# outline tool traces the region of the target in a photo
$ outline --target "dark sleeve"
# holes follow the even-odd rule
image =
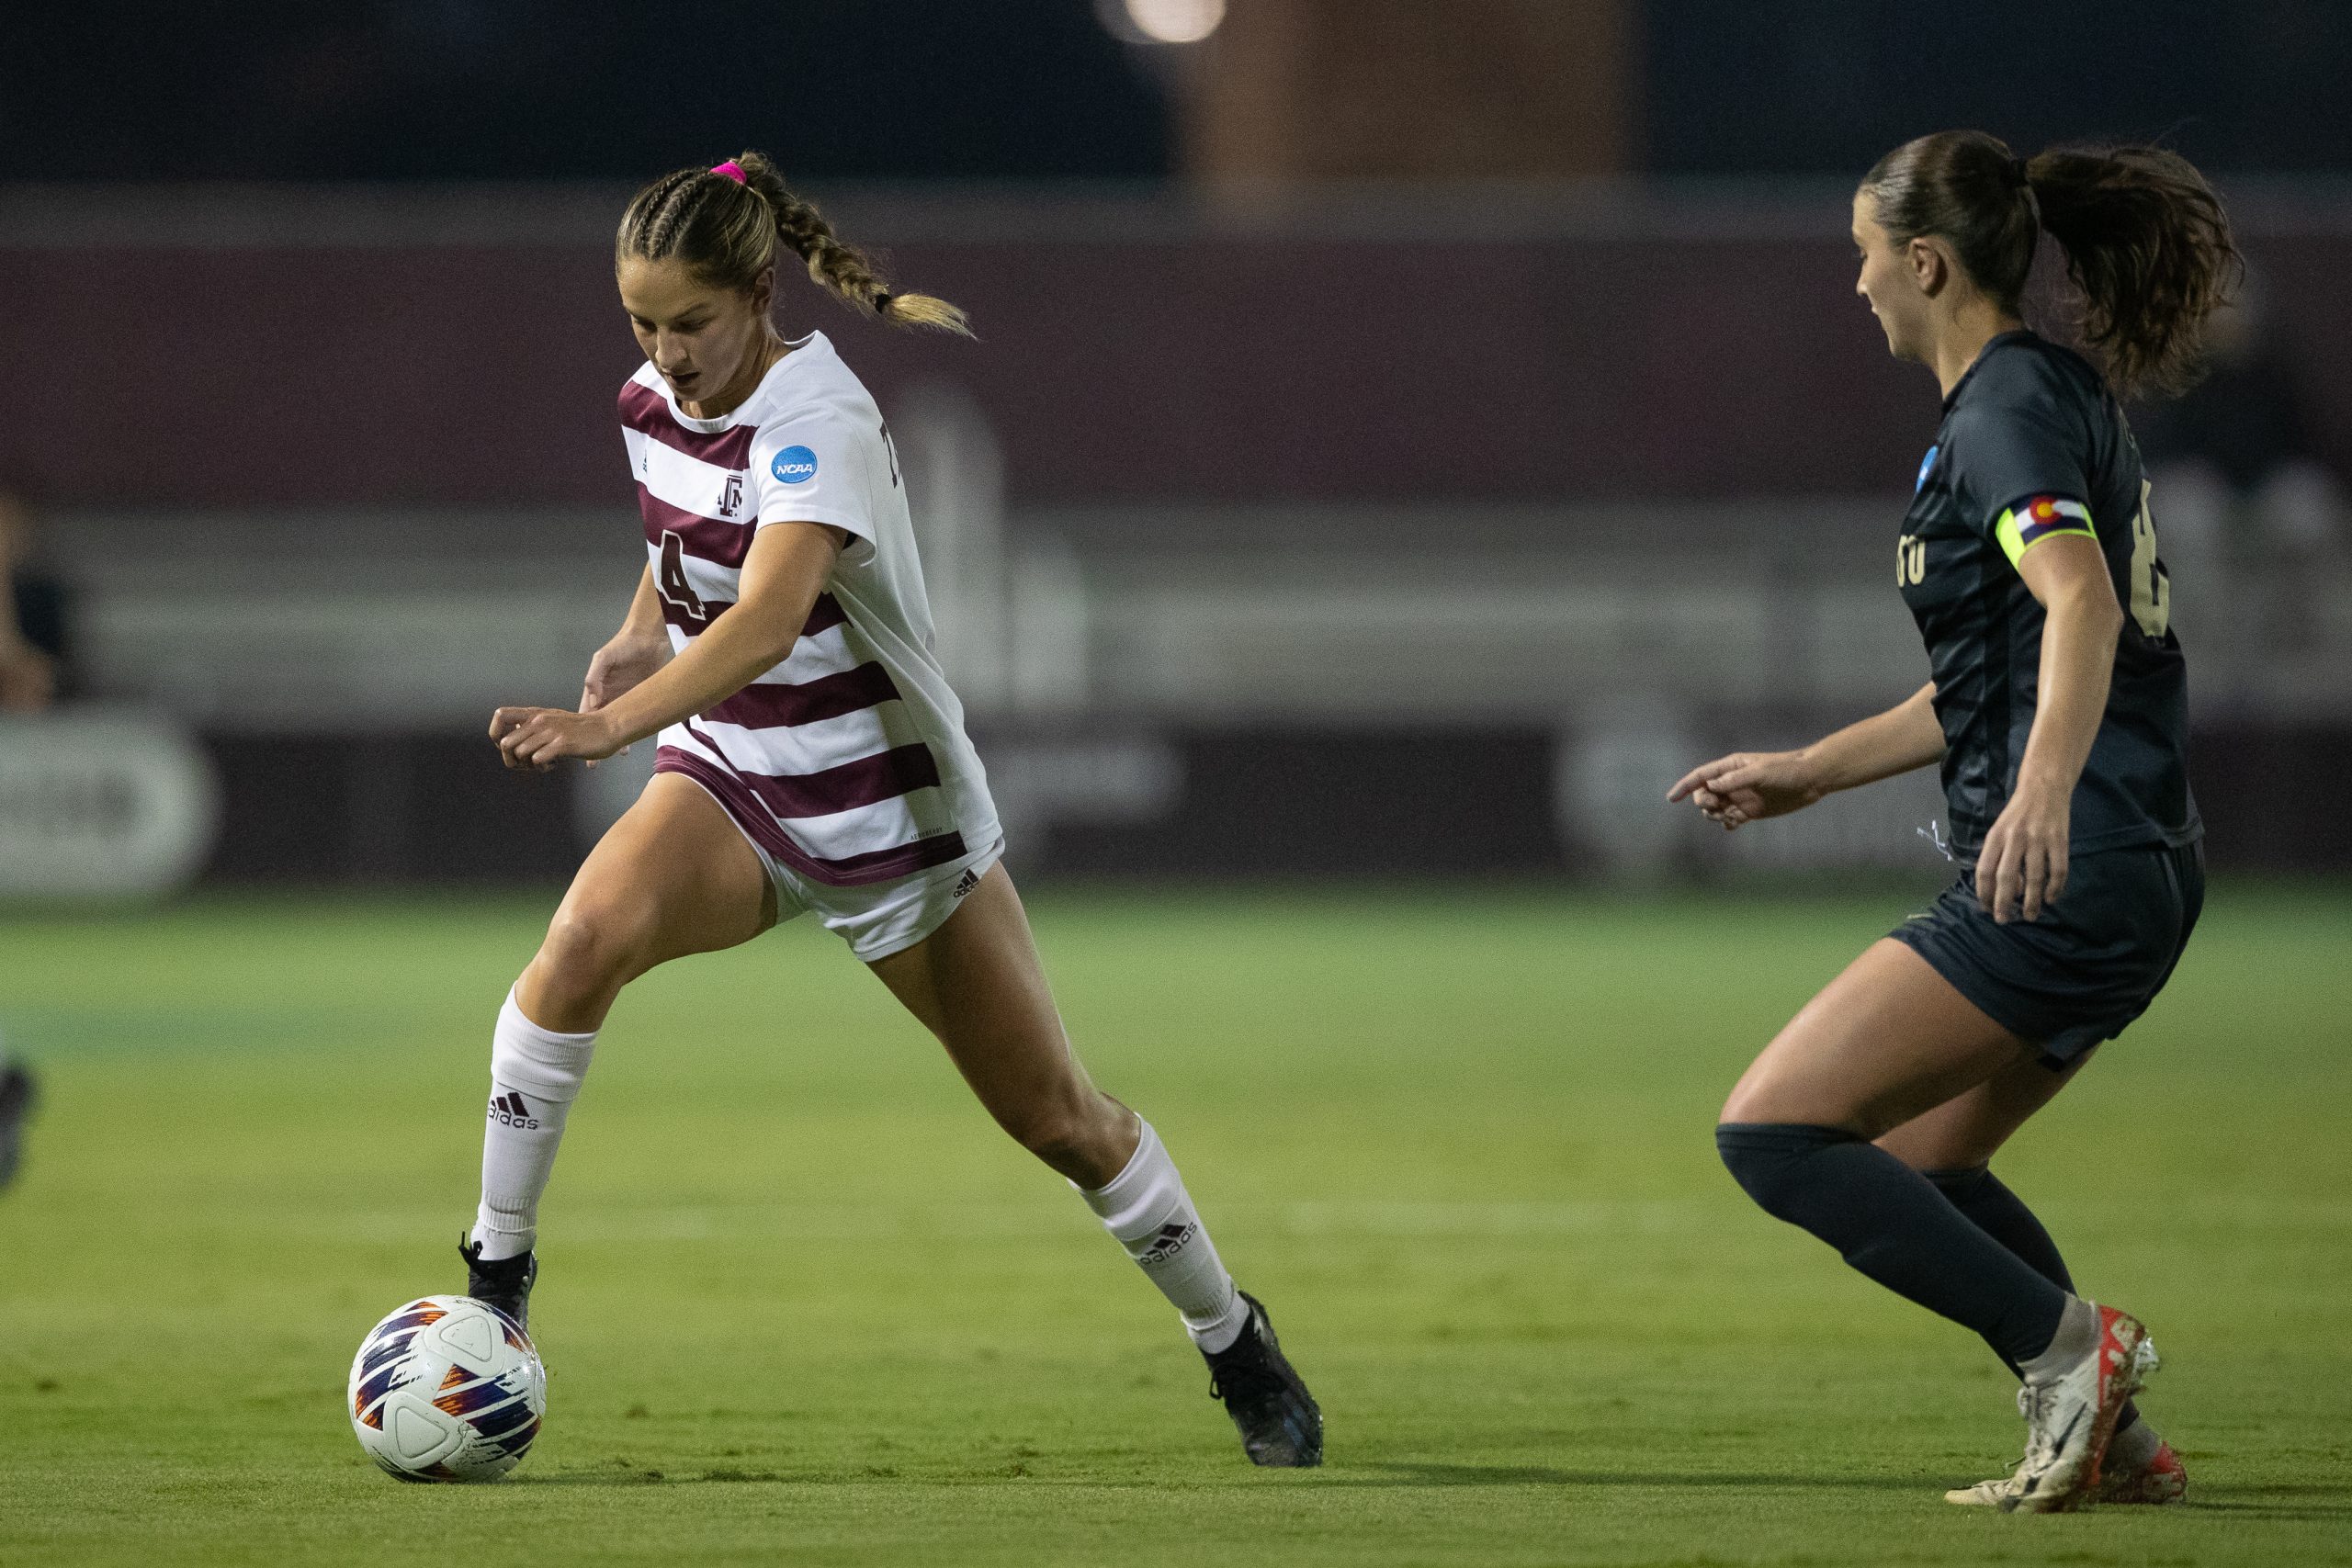
[[[2073,390],[2035,358],[2014,351],[1983,370],[2000,373],[1990,384],[1973,388],[1967,402],[1953,414],[1950,434],[1950,481],[1971,526],[1992,540],[2005,514],[2040,498],[2086,507],[2091,485],[2086,468],[2090,433]]]

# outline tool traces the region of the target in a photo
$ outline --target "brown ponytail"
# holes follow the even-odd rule
[[[894,325],[934,328],[971,336],[963,310],[930,295],[893,292],[864,253],[841,242],[818,209],[792,193],[766,155],[748,150],[731,161],[743,175],[741,181],[707,168],[686,168],[662,176],[639,190],[624,214],[616,240],[616,255],[682,260],[705,280],[725,288],[748,288],[775,265],[779,243],[802,258],[812,279],[854,308],[876,315]]]
[[[2030,160],[2029,174],[2043,225],[2065,250],[2068,276],[2084,296],[2083,339],[2106,359],[2109,375],[2120,389],[2177,392],[2193,380],[2200,367],[2206,320],[2234,287],[2244,269],[2226,215],[2211,186],[2185,158],[2151,145],[2102,150],[2052,149]]]
[[[1946,131],[1914,140],[1883,157],[1860,184],[1873,200],[1877,220],[1897,243],[1929,234],[1946,239],[1976,285],[2007,311],[2018,310],[2041,229],[2046,228],[2065,252],[2067,276],[2082,296],[2081,334],[2120,393],[2178,391],[2196,378],[2207,318],[2226,298],[2243,268],[2221,200],[2198,171],[2179,155],[2153,146],[2057,148],[2020,161],[1997,139],[1979,131]]]

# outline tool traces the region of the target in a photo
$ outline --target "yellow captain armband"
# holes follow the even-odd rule
[[[2097,538],[2087,507],[2079,502],[2049,496],[2036,496],[2004,513],[1995,526],[1995,535],[2014,568],[2027,550],[2046,538],[2069,534]]]

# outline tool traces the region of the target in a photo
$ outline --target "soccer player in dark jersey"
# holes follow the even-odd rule
[[[2203,321],[2232,284],[2238,260],[2220,202],[2189,164],[2161,149],[2054,150],[2025,161],[1988,134],[1962,130],[1919,138],[1881,159],[1852,200],[1859,285],[1895,354],[1934,371],[1944,417],[1920,467],[1897,547],[1898,582],[1928,649],[1931,681],[1902,705],[1793,752],[1733,754],[1695,768],[1670,790],[1727,829],[1803,808],[1828,794],[1940,761],[1959,879],[1932,907],[1871,947],[1781,1030],[1732,1090],[1716,1133],[1724,1162],[1763,1209],[1814,1233],[1878,1282],[1980,1333],[2021,1378],[2028,1449],[2014,1475],[1946,1494],[1950,1501],[2043,1513],[2097,1501],[2167,1502],[2186,1490],[2180,1463],[2130,1404],[2155,1356],[2135,1318],[2077,1296],[2055,1246],[2029,1209],[1988,1171],[1993,1153],[2145,1008],[2170,974],[2197,919],[2202,894],[2201,829],[2185,774],[2186,681],[2140,461],[2115,392],[2178,388],[2196,363]],[[2062,245],[2095,365],[2027,330],[2018,306],[2041,231]]]

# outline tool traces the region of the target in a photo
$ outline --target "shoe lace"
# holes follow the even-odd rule
[[[2027,1443],[2020,1463],[2028,1466],[2054,1457],[2055,1443],[2048,1427],[2047,1416],[2050,1390],[2031,1383],[2021,1384],[2018,1393],[2018,1407],[2028,1425]]]

